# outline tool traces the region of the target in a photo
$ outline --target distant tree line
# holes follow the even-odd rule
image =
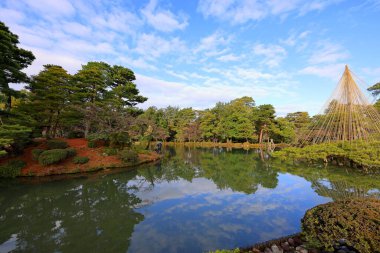
[[[271,104],[257,105],[252,97],[241,97],[226,103],[219,102],[212,108],[204,110],[195,110],[191,108],[168,107],[161,109],[151,107],[145,110],[139,109],[137,105],[148,99],[141,95],[134,82],[136,78],[133,71],[125,67],[117,65],[112,66],[104,62],[89,62],[73,75],[60,66],[52,64],[47,65],[36,75],[29,77],[22,71],[32,63],[35,58],[33,53],[18,47],[19,41],[17,35],[12,33],[4,23],[0,22],[0,154],[20,151],[33,137],[44,137],[49,138],[64,137],[71,138],[80,137],[117,142],[146,141],[148,146],[150,141],[154,140],[188,142],[206,141],[211,142],[249,142],[254,143],[271,140],[277,143],[281,142],[290,143],[296,141],[301,132],[307,128],[311,120],[307,112],[290,113],[285,117],[276,117],[274,108]],[[26,89],[19,91],[11,88],[11,83],[25,83]],[[380,94],[380,87],[378,83],[370,89],[376,95]]]

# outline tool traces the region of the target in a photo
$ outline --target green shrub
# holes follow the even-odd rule
[[[67,157],[72,157],[76,155],[77,153],[76,149],[72,148],[66,148],[67,153]]]
[[[64,149],[68,147],[68,145],[65,141],[59,140],[48,140],[46,144],[47,144],[47,148],[50,149]]]
[[[48,165],[57,163],[62,161],[67,158],[68,153],[66,149],[50,149],[52,150],[47,150],[41,153],[38,160],[40,164],[45,166]]]
[[[103,152],[108,156],[117,155],[118,151],[117,149],[113,148],[104,148]]]
[[[41,153],[45,151],[46,150],[40,149],[34,149],[31,151],[33,160],[39,161],[38,160],[38,159]]]
[[[71,131],[67,134],[67,138],[71,139],[78,138],[83,138],[84,136],[83,132],[79,131]]]
[[[88,143],[87,147],[88,146],[90,148],[96,148],[97,146],[97,145],[96,141],[92,140],[89,140]]]
[[[305,239],[311,245],[315,247],[323,247],[327,250],[332,250],[334,243],[340,239],[347,239],[347,245],[355,248],[362,253],[373,253],[380,249],[380,199],[357,199],[338,201],[317,206],[307,211],[302,221],[302,228]]]
[[[7,164],[0,165],[0,178],[2,177],[9,178],[13,178],[19,175],[20,175],[21,169],[26,166],[26,163],[24,161],[20,160],[13,160],[6,163]]]
[[[73,158],[73,163],[78,164],[84,164],[88,162],[89,160],[89,158],[88,157],[84,157],[78,156]]]
[[[127,132],[117,132],[119,133],[114,133],[110,134],[109,139],[110,147],[115,148],[122,149],[125,147],[130,147],[132,144],[131,138]]]
[[[125,149],[118,152],[118,156],[123,162],[127,163],[136,162],[138,159],[138,155],[136,151],[128,149]]]

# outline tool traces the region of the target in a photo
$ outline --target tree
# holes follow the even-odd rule
[[[227,140],[228,141],[233,139],[239,141],[247,141],[252,139],[255,132],[255,127],[253,123],[253,111],[255,107],[255,101],[250,97],[244,97],[233,100],[226,105],[220,124],[223,125],[225,132]]]
[[[132,82],[136,80],[133,71],[127,68],[118,65],[114,65],[111,69],[111,82],[110,86],[112,90],[109,93],[109,98],[115,106],[122,107],[129,106],[129,107],[137,105],[139,103],[145,102],[148,98],[139,95],[139,91],[134,83]]]
[[[273,123],[274,123],[275,115],[275,110],[272,104],[264,104],[259,106],[255,112],[255,115],[256,129],[260,131],[259,140],[260,144],[263,140],[264,136],[264,132],[268,131]]]
[[[375,98],[379,96],[380,94],[380,82],[377,83],[372,86],[368,88],[368,92],[369,90]],[[380,99],[377,99],[376,103],[374,105],[376,109],[380,112]]]
[[[291,122],[294,124],[295,132],[295,142],[298,142],[299,137],[303,135],[308,129],[309,126],[311,122],[311,119],[308,113],[309,112],[295,112],[293,113],[288,113],[285,118],[290,122]]]
[[[30,92],[30,111],[40,123],[40,127],[46,127],[46,135],[48,138],[56,136],[58,127],[61,123],[62,113],[68,106],[72,98],[72,95],[75,89],[70,81],[71,75],[67,73],[67,71],[60,66],[54,65],[44,65],[44,69],[37,75],[32,77],[32,80],[30,84],[27,88]]]
[[[92,114],[90,113],[83,112],[83,108],[89,110],[94,106],[112,107],[122,113],[128,110],[130,114],[138,115],[138,111],[134,109],[134,106],[147,100],[148,99],[140,95],[139,96],[139,91],[134,83],[135,77],[133,71],[124,67],[116,65],[112,67],[108,64],[103,62],[89,62],[81,67],[83,68],[75,74],[73,80],[75,85],[76,91],[74,95],[75,99],[74,101],[78,104],[77,108],[85,114]],[[91,128],[91,120],[86,117],[84,119],[84,132],[86,138]]]
[[[273,138],[274,142],[277,143],[291,143],[294,139],[295,135],[294,124],[286,119],[287,118],[278,117],[271,126],[269,131],[270,133],[271,138]]]
[[[28,78],[26,74],[20,70],[25,68],[31,64],[35,58],[32,52],[23,49],[18,47],[19,41],[17,35],[12,33],[6,25],[2,22],[0,22],[0,92],[6,96],[6,111],[9,112],[12,106],[12,97],[20,97],[20,92],[10,88],[9,84],[14,83],[27,82]]]

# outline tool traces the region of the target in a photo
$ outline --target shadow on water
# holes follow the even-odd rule
[[[233,149],[176,147],[164,150],[164,157],[160,163],[141,166],[134,170],[108,174],[100,173],[86,175],[69,179],[39,182],[23,179],[0,181],[0,252],[107,252],[203,252],[219,248],[233,248],[271,239],[300,231],[300,220],[306,210],[318,204],[349,197],[380,197],[380,179],[378,175],[367,176],[355,171],[341,168],[293,167],[275,163],[262,157],[267,157],[258,151]]]

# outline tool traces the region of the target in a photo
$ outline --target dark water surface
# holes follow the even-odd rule
[[[157,164],[142,166],[135,170],[107,174],[101,173],[72,178],[52,178],[43,182],[27,179],[0,181],[0,252],[200,252],[207,252],[214,249],[240,247],[298,232],[300,231],[300,221],[306,210],[316,205],[345,197],[374,195],[379,196],[380,188],[380,176],[366,176],[344,168],[302,167],[289,166],[261,160],[257,151],[213,149],[198,149],[178,148],[165,151],[165,158]]]

